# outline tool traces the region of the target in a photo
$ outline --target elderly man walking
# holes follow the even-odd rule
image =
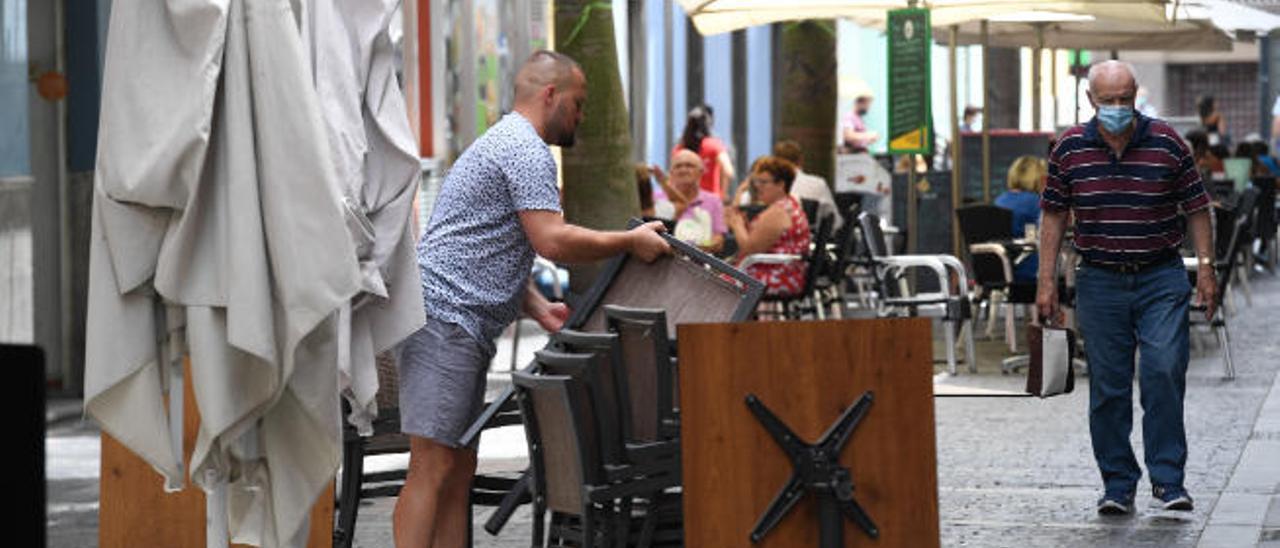
[[[547,145],[572,146],[586,97],[585,76],[576,62],[562,54],[539,50],[517,72],[514,109],[463,152],[445,180],[418,250],[427,320],[424,327],[402,344],[399,367],[401,425],[411,439],[409,470],[393,514],[394,537],[397,548],[460,548],[465,544],[469,492],[476,465],[476,447],[461,446],[461,436],[482,411],[487,367],[495,352],[494,340],[522,309],[548,331],[558,330],[569,313],[563,304],[548,303],[528,281],[535,252],[556,262],[589,262],[627,251],[648,262],[669,251],[666,241],[657,234],[662,222],[649,223],[626,232],[601,232],[567,224],[561,213],[555,162]]]
[[[1089,423],[1094,454],[1105,487],[1096,509],[1103,515],[1130,514],[1141,472],[1130,443],[1135,350],[1141,394],[1144,457],[1156,507],[1172,511],[1191,511],[1194,505],[1183,484],[1187,450],[1183,413],[1189,337],[1188,310],[1191,291],[1178,249],[1189,226],[1199,263],[1195,292],[1210,318],[1214,312],[1215,283],[1207,196],[1189,148],[1168,124],[1134,111],[1138,85],[1132,67],[1122,62],[1106,61],[1090,68],[1088,97],[1098,111],[1094,119],[1066,131],[1050,154],[1048,181],[1040,202],[1043,210],[1037,304],[1041,316],[1060,322],[1056,282],[1056,262],[1069,212],[1075,214],[1074,246],[1083,260],[1076,276],[1078,320],[1085,341],[1090,373]]]

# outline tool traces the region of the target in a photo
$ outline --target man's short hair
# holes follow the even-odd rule
[[[538,50],[531,54],[522,65],[516,76],[515,84],[517,100],[549,85],[561,87],[572,81],[572,76],[575,71],[582,72],[581,66],[572,58],[562,53],[548,50]]]
[[[803,163],[803,149],[797,141],[790,139],[786,139],[777,142],[774,147],[773,152],[774,156],[782,158],[798,166]]]

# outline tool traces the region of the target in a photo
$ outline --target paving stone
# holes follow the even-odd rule
[[[1270,496],[1262,495],[1229,492],[1221,495],[1214,506],[1209,521],[1209,525],[1247,525],[1259,528],[1262,524],[1271,501]]]
[[[1258,527],[1238,525],[1210,525],[1202,533],[1197,544],[1197,548],[1238,548],[1255,546],[1259,539],[1259,532]]]

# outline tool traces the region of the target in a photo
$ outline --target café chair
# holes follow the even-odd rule
[[[972,331],[970,302],[965,291],[968,285],[968,279],[963,265],[956,257],[944,254],[930,255],[891,255],[877,215],[863,211],[858,217],[865,249],[871,262],[878,295],[878,315],[882,317],[902,315],[914,316],[925,315],[941,317],[944,330],[947,370],[954,375],[957,371],[956,345],[958,332],[964,336],[965,358],[970,372],[977,372]],[[934,292],[912,292],[906,276],[913,269],[934,275],[940,290]],[[958,284],[959,291],[952,291],[952,276]]]

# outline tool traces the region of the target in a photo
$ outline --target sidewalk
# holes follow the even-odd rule
[[[1280,277],[1253,277],[1253,306],[1247,308],[1241,295],[1237,314],[1230,319],[1238,377],[1223,382],[1221,354],[1210,333],[1197,333],[1189,372],[1186,414],[1190,450],[1186,481],[1197,508],[1184,519],[1170,519],[1147,510],[1149,484],[1140,484],[1137,515],[1125,518],[1099,518],[1093,508],[1101,488],[1087,434],[1087,378],[1078,378],[1076,393],[1051,399],[976,399],[946,398],[936,400],[939,500],[942,546],[1033,548],[1106,547],[1280,547],[1280,376],[1280,342],[1275,326],[1280,325]],[[58,404],[46,447],[49,466],[49,547],[60,548],[95,546],[97,519],[97,431],[79,421],[78,402]],[[1020,390],[1023,376],[998,374],[999,359],[1008,353],[997,329],[997,340],[978,342],[980,373],[974,375],[963,372],[948,383],[1005,390]],[[481,468],[511,470],[523,468],[524,442],[520,428],[508,428],[486,434],[481,445]],[[394,499],[377,499],[361,505],[356,546],[391,547],[390,520]],[[475,517],[475,547],[527,547],[531,516],[522,508],[497,538],[480,528],[492,509],[478,508]],[[506,384],[511,339],[501,339],[490,380],[491,390]],[[524,324],[517,363],[525,363],[546,339],[532,323]],[[403,466],[404,456],[369,458],[367,468]],[[1141,459],[1141,410],[1135,410],[1134,447]]]

